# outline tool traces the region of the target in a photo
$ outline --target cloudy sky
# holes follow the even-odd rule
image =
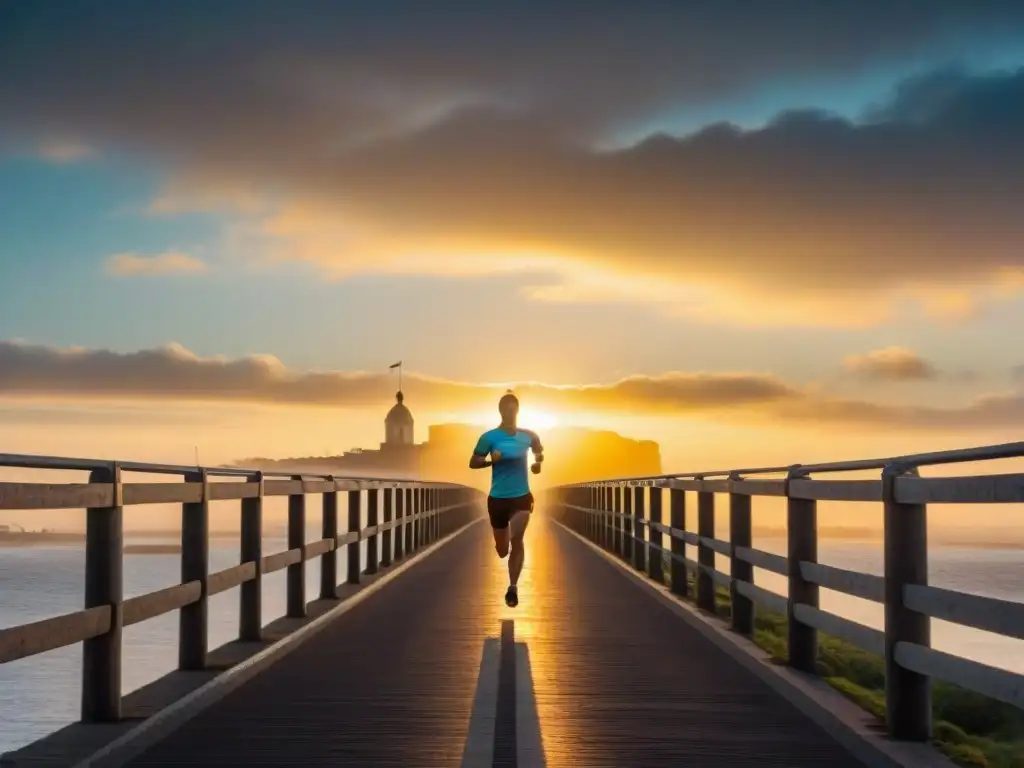
[[[936,0],[645,2],[458,2],[290,3],[232,0],[153,3],[67,1],[0,4],[0,433],[6,450],[86,451],[106,424],[103,450],[164,457],[153,436],[165,433],[172,459],[198,439],[229,455],[342,449],[379,440],[380,409],[395,391],[386,366],[405,360],[409,398],[421,421],[490,413],[495,392],[513,381],[539,412],[661,439],[669,465],[703,457],[686,435],[698,434],[716,459],[755,459],[752,442],[790,430],[769,448],[795,461],[811,448],[820,459],[1011,439],[1024,421],[1024,353],[1016,342],[1024,320],[1024,216],[1024,3]]]

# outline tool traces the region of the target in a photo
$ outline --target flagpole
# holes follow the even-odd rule
[[[388,368],[393,369],[397,368],[399,372],[399,392],[403,391],[402,390],[402,375],[403,361],[400,360],[398,363],[393,364]]]

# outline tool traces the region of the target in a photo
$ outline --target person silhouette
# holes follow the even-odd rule
[[[487,501],[488,513],[498,556],[503,559],[508,556],[509,585],[504,599],[509,607],[518,606],[518,582],[525,560],[524,536],[534,505],[534,498],[530,490],[527,468],[528,454],[532,451],[534,458],[529,470],[539,475],[544,458],[542,444],[536,433],[517,427],[519,400],[510,390],[498,401],[501,425],[482,434],[478,440],[469,464],[471,469],[492,468],[491,486]]]

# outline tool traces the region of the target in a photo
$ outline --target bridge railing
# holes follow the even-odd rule
[[[305,561],[321,558],[320,600],[338,598],[337,551],[347,546],[347,584],[358,584],[362,577],[409,555],[469,522],[479,511],[479,491],[462,486],[442,483],[279,473],[240,469],[211,468],[0,454],[0,467],[89,472],[89,483],[55,483],[0,482],[0,510],[86,509],[84,610],[0,630],[0,664],[82,642],[81,720],[85,723],[119,721],[122,713],[122,628],[179,610],[178,669],[204,670],[208,653],[208,598],[239,586],[239,641],[260,641],[263,635],[262,576],[286,568],[287,618],[307,617]],[[124,505],[181,503],[181,583],[125,600],[123,578]],[[209,504],[221,500],[240,500],[240,564],[209,573]],[[287,549],[269,554],[263,552],[263,499],[275,496],[288,497]],[[306,494],[322,494],[322,533],[318,540],[306,541]],[[134,483],[121,480],[124,472],[179,476],[183,482]],[[338,492],[347,493],[347,526],[339,530]],[[360,555],[362,541],[368,542],[365,563]],[[367,525],[361,525],[364,493]]]
[[[696,606],[714,612],[716,585],[730,591],[732,629],[747,636],[753,635],[755,603],[788,618],[788,665],[815,674],[819,631],[884,657],[887,731],[895,739],[917,741],[930,739],[932,724],[931,678],[940,679],[1024,709],[1024,676],[931,648],[931,617],[1024,640],[1024,604],[933,587],[928,584],[927,508],[929,504],[1000,503],[1024,502],[1024,474],[990,474],[956,477],[919,477],[918,467],[1024,457],[1024,442],[1001,445],[889,458],[788,467],[769,467],[622,479],[564,486],[551,490],[554,513],[562,522],[664,584],[664,558],[668,557],[670,590],[682,597],[690,598],[687,571],[695,574]],[[882,503],[884,510],[884,576],[877,576],[818,563],[817,501]],[[783,497],[787,505],[787,557],[752,547],[752,497],[756,496]],[[819,608],[819,587],[884,605],[884,632]],[[729,494],[729,541],[715,538],[715,493]],[[788,578],[788,595],[784,596],[755,585],[754,566]],[[861,480],[818,479],[812,475],[880,469],[879,479]],[[686,491],[697,492],[697,533],[686,531]],[[715,554],[730,558],[730,573],[715,569]],[[663,492],[669,493],[669,525],[663,521]],[[697,561],[685,557],[686,544],[697,548]]]

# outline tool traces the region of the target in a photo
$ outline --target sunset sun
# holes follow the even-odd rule
[[[535,429],[539,430],[550,429],[559,426],[560,422],[559,418],[553,412],[527,407],[522,407],[519,412],[518,424],[526,429]]]

